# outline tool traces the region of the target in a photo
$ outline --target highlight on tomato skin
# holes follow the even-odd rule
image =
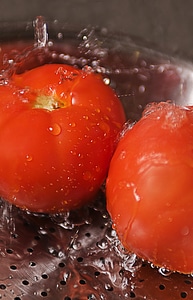
[[[1,103],[0,118],[0,194],[2,198],[19,207],[34,212],[54,213],[78,208],[93,199],[106,177],[110,161],[116,146],[116,139],[122,125],[125,121],[125,115],[121,103],[112,89],[104,83],[101,77],[91,72],[80,70],[68,65],[58,64],[50,64],[35,68],[19,75],[15,74],[10,79],[8,84],[0,86],[0,99]]]
[[[119,237],[125,248],[157,266],[173,271],[188,274],[193,272],[193,186],[192,182],[193,176],[193,112],[192,107],[181,107],[165,102],[167,103],[152,104],[146,109],[142,117],[132,128],[127,131],[120,140],[111,161],[106,184],[107,204],[107,208]]]

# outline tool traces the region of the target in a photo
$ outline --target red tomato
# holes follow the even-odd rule
[[[120,102],[110,87],[104,84],[100,76],[93,73],[75,69],[70,66],[52,64],[54,65],[46,65],[30,70],[23,74],[13,76],[10,80],[8,85],[0,86],[1,109],[0,114],[0,195],[6,200],[22,208],[35,212],[44,212],[49,213],[74,209],[85,203],[95,195],[103,182],[106,176],[110,161],[116,145],[116,138],[125,119],[124,111]]]
[[[126,249],[135,252],[138,256],[151,262],[155,265],[171,270],[186,273],[193,273],[193,110],[190,108],[186,108],[167,103],[159,103],[148,107],[140,121],[127,131],[120,141],[111,162],[106,185],[107,187],[107,207],[111,216],[119,237]]]

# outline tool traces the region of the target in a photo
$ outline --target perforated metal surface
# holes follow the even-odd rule
[[[98,196],[90,206],[69,214],[53,216],[45,215],[34,215],[15,208],[2,201],[0,211],[0,299],[24,300],[28,299],[87,300],[141,299],[154,300],[170,300],[193,299],[193,277],[176,274],[171,274],[163,270],[159,270],[128,253],[123,249],[111,225],[111,221],[105,207],[105,195],[101,190]],[[30,41],[19,45],[20,51],[13,51],[8,58],[14,58],[15,63],[14,67],[20,72],[27,68],[47,62],[63,62],[77,65],[83,67],[87,64],[91,65],[97,72],[101,72],[104,76],[116,90],[125,108],[128,118],[134,121],[139,119],[143,108],[148,102],[166,100],[170,99],[182,104],[186,103],[193,104],[191,95],[193,83],[192,66],[166,57],[135,45],[130,39],[108,36],[108,32],[104,31],[98,33],[84,29],[74,41],[74,36],[71,32],[66,38],[66,29],[58,35],[58,26],[53,31],[53,37],[57,32],[57,42],[51,43],[47,49],[37,49],[27,52],[19,52],[27,45],[33,46]],[[8,74],[6,69],[4,75]]]
[[[1,253],[0,276],[0,299],[12,299],[16,300],[29,299],[52,299],[63,300],[88,299],[92,300],[99,299],[129,299],[168,300],[193,299],[193,277],[167,273],[163,276],[158,269],[152,268],[149,264],[142,262],[133,255],[125,252],[111,227],[111,222],[105,208],[105,200],[101,194],[92,205],[68,216],[35,216],[12,208],[10,213],[10,206],[2,202],[1,211],[7,212],[7,217],[14,217],[14,227],[4,219],[4,223],[1,229]]]

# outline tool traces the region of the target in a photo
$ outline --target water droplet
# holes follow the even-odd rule
[[[139,202],[141,199],[138,193],[137,194],[137,190],[135,186],[133,189],[133,192],[136,202]]]
[[[152,262],[150,265],[152,269],[155,269],[156,267]]]
[[[109,291],[112,291],[113,289],[113,287],[109,284],[105,284],[105,289]]]
[[[172,273],[173,272],[163,267],[162,267],[158,269],[159,273],[164,276],[166,277],[171,275]]]
[[[46,235],[47,233],[47,231],[45,229],[41,228],[40,228],[38,232],[40,233],[38,234]]]
[[[72,246],[74,250],[79,250],[81,247],[81,243],[79,242],[74,243],[76,242],[74,242]]]
[[[57,36],[59,38],[57,39],[62,39],[63,37],[63,35],[60,31]]]
[[[184,226],[181,230],[181,234],[185,236],[189,234],[190,231],[188,226]]]
[[[90,192],[93,192],[94,188],[92,185],[89,189]]]
[[[95,110],[98,114],[99,113],[102,111],[98,108],[95,108]]]
[[[34,278],[34,281],[38,282],[37,281],[39,280],[38,276],[34,276],[33,280]]]
[[[64,258],[65,257],[65,253],[63,251],[59,251],[58,254],[59,259],[60,258]]]
[[[135,67],[133,70],[133,73],[138,73],[139,71],[139,69]]]
[[[119,158],[122,159],[120,160],[125,159],[126,155],[126,151],[124,150],[122,150],[119,156]]]
[[[91,173],[89,171],[85,171],[83,174],[83,179],[87,181],[91,179]]]
[[[48,128],[49,131],[52,135],[57,136],[61,133],[62,129],[60,125],[58,123],[54,123],[53,125]]]
[[[69,126],[73,127],[73,129],[76,125],[76,123],[75,122],[71,122],[70,124],[69,122]]]
[[[103,81],[105,84],[106,85],[110,85],[110,79],[108,78],[104,78]]]
[[[140,85],[139,88],[139,93],[144,93],[145,91],[145,86],[144,85]]]
[[[32,157],[31,155],[26,155],[26,160],[29,162],[31,162],[33,158]]]
[[[100,122],[99,125],[100,129],[102,129],[105,133],[106,134],[110,131],[110,127],[107,123],[103,122]]]
[[[94,294],[90,294],[88,297],[88,300],[97,300],[97,299]]]
[[[101,249],[103,250],[108,248],[108,244],[106,240],[104,239],[100,240],[102,241],[97,242],[97,246]]]
[[[58,256],[58,252],[57,251],[54,247],[50,246],[52,247],[48,247],[48,250],[51,255]]]
[[[101,171],[101,170],[100,166],[95,166],[95,169],[97,173]]]
[[[165,69],[166,68],[162,65],[160,65],[157,69],[158,73],[163,73]]]
[[[64,272],[63,275],[63,279],[66,283],[68,279],[70,275],[70,273],[69,272]]]

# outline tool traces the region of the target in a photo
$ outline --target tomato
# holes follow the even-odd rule
[[[125,115],[121,103],[111,88],[103,83],[102,78],[89,70],[83,71],[70,66],[57,64],[50,64],[41,66],[17,75],[13,75],[8,84],[0,86],[0,97],[1,101],[0,120],[0,194],[2,198],[21,208],[36,212],[52,213],[74,209],[82,205],[94,197],[106,177],[110,160],[115,149],[117,135],[122,125],[125,121]]]
[[[156,266],[183,273],[193,273],[193,267],[193,149],[193,108],[181,107],[168,103],[160,103],[158,104],[153,104],[146,109],[141,119],[130,129],[126,130],[126,132],[120,140],[111,162],[106,184],[107,191],[107,207],[118,235],[125,248],[135,253],[140,257],[151,262]]]

